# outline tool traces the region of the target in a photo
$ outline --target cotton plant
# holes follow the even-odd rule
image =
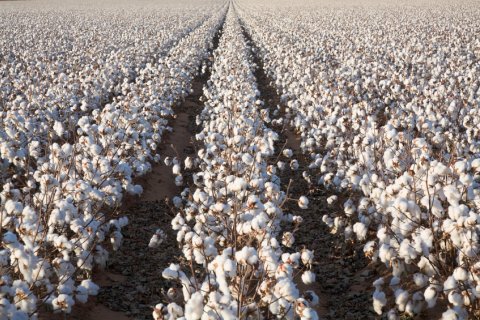
[[[201,148],[198,152],[193,178],[194,186],[184,191],[181,202],[176,205],[178,213],[171,222],[186,261],[182,265],[172,264],[162,272],[165,279],[178,280],[182,294],[167,305],[158,304],[153,312],[154,319],[175,319],[183,317],[187,319],[229,319],[265,317],[269,314],[275,317],[292,319],[299,316],[303,319],[318,319],[312,308],[319,298],[312,292],[302,296],[293,274],[303,270],[302,280],[307,284],[315,282],[315,275],[310,269],[313,262],[313,252],[306,249],[293,253],[294,234],[283,230],[283,223],[290,224],[298,219],[284,212],[283,205],[288,199],[286,193],[281,190],[280,180],[273,167],[268,163],[273,160],[278,134],[267,127],[268,113],[263,110],[253,72],[250,50],[242,33],[236,11],[231,6],[228,12],[218,48],[215,52],[211,78],[204,89],[205,107],[196,120],[203,128],[196,136]],[[309,204],[305,196],[298,201],[302,208]],[[181,173],[181,168],[171,168]],[[292,155],[285,151],[285,158]]]

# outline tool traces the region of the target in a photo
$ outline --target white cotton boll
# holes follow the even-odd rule
[[[323,222],[330,228],[334,227],[334,221],[331,217],[326,214],[322,216],[322,222]]]
[[[443,286],[443,290],[446,291],[456,289],[458,286],[457,282],[453,276],[449,276],[445,282],[444,282]]]
[[[301,314],[300,320],[318,320],[319,318],[317,313],[311,308],[308,307],[304,309],[303,310]]]
[[[247,184],[245,180],[242,178],[236,177],[234,181],[231,183],[229,187],[232,192],[234,192],[238,193],[246,189],[247,188]]]
[[[163,320],[164,318],[164,313],[163,315],[164,308],[165,308],[163,304],[159,303],[154,308],[153,313],[152,311],[152,316],[154,319],[155,320]]]
[[[452,305],[457,306],[463,306],[464,299],[463,299],[462,295],[455,290],[451,291],[450,291],[448,295],[448,300]]]
[[[314,273],[311,271],[305,271],[302,275],[301,277],[304,284],[309,285],[314,283],[316,278],[315,273]]]
[[[468,280],[468,273],[465,269],[461,267],[458,267],[454,270],[453,274],[453,278],[457,281],[464,281]]]
[[[330,206],[331,205],[337,201],[338,199],[339,198],[335,195],[333,195],[327,198],[327,202]]]
[[[278,161],[277,163],[277,167],[280,168],[278,169],[282,171],[285,170],[286,165],[285,164],[283,161]]]
[[[184,164],[186,169],[192,169],[194,164],[194,162],[192,158],[190,157],[186,157],[185,161],[184,159]]]
[[[424,296],[425,300],[427,303],[428,308],[432,308],[436,305],[436,301],[438,296],[437,288],[436,290],[435,286],[429,285],[424,292]]]
[[[53,128],[53,129],[58,137],[62,137],[64,133],[64,128],[62,123],[58,121],[55,121]]]
[[[181,168],[179,164],[175,164],[172,168],[172,173],[175,175],[180,175],[181,173]]]
[[[203,309],[204,305],[203,304],[204,300],[203,296],[200,292],[196,292],[191,295],[190,299],[186,302],[185,307],[185,319],[188,320],[197,320],[201,319],[203,313]]]
[[[401,279],[399,277],[393,276],[390,281],[389,284],[389,285],[394,291],[398,289],[399,287],[399,286]]]
[[[249,166],[253,165],[255,159],[248,153],[244,153],[242,156],[242,162]]]
[[[70,313],[71,311],[72,306],[74,305],[74,301],[70,295],[64,294],[59,294],[57,298],[53,299],[52,304],[54,310],[60,310],[66,313]]]
[[[150,240],[149,245],[147,245],[151,248],[157,248],[165,241],[166,237],[166,235],[164,231],[160,229],[157,229],[155,233]]]
[[[377,279],[373,282],[373,286],[377,289],[379,290],[379,288],[383,286],[385,283],[385,281],[383,277]]]
[[[308,301],[310,306],[316,306],[318,305],[320,301],[318,296],[314,291],[308,290],[304,292],[304,299]]]
[[[287,247],[289,248],[292,247],[295,241],[294,235],[290,232],[284,232],[282,238],[282,244]]]
[[[359,222],[358,222],[354,224],[353,229],[358,239],[358,240],[362,241],[365,240],[367,235],[368,229],[363,223]]]
[[[381,315],[383,312],[383,307],[385,307],[387,303],[387,301],[385,293],[383,291],[375,290],[375,291],[373,294],[373,305],[375,312],[379,315]]]
[[[394,309],[390,309],[388,313],[387,314],[387,319],[390,320],[398,320],[401,318],[399,318],[396,310]]]
[[[290,168],[294,171],[298,170],[299,168],[299,164],[297,160],[295,159],[291,161],[290,164]]]
[[[395,292],[395,303],[397,304],[399,312],[400,311],[405,311],[405,308],[409,298],[409,292],[402,289],[397,289]]]
[[[236,262],[242,265],[247,265],[245,264],[253,265],[257,263],[258,261],[258,257],[256,249],[252,247],[246,247],[246,246],[242,248],[242,250],[236,252],[235,255]]]
[[[80,286],[86,289],[88,294],[88,295],[92,295],[94,296],[98,294],[100,287],[97,285],[90,279],[86,279],[81,282]]]
[[[180,208],[181,207],[183,202],[182,200],[183,199],[177,196],[175,196],[172,200],[173,203],[176,208]]]
[[[304,249],[301,254],[301,259],[303,264],[307,266],[313,264],[314,252],[306,249]]]
[[[414,281],[416,286],[420,288],[421,288],[427,285],[428,283],[428,277],[425,275],[421,273],[416,273],[413,275],[413,279]]]
[[[443,191],[449,203],[453,206],[458,206],[459,202],[461,199],[461,195],[457,188],[453,185],[448,185],[443,188]]]
[[[172,159],[169,157],[165,157],[164,159],[164,163],[166,166],[170,166],[172,163]]]
[[[17,215],[23,212],[23,206],[20,202],[14,201],[13,201],[9,199],[5,204],[5,210],[6,210],[8,214],[13,214]]]
[[[298,204],[301,209],[308,209],[309,201],[307,197],[303,196],[301,196],[298,201]]]
[[[291,149],[284,149],[282,153],[283,153],[284,156],[288,158],[292,157],[293,153]]]
[[[181,175],[179,175],[175,177],[175,185],[178,187],[182,186],[184,183],[183,176]]]

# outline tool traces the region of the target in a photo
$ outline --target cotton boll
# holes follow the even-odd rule
[[[253,165],[254,162],[254,158],[248,153],[244,153],[242,156],[242,160],[245,164],[249,166]]]
[[[291,149],[284,149],[283,152],[282,152],[285,157],[290,158],[292,157],[293,153]]]
[[[424,292],[424,296],[425,300],[427,303],[428,308],[433,308],[436,304],[436,302],[438,295],[437,289],[433,285],[429,285]]]
[[[181,168],[179,164],[174,164],[176,165],[173,165],[172,169],[172,173],[177,176],[181,174]]]
[[[387,303],[387,301],[385,293],[383,291],[375,290],[375,291],[373,294],[373,305],[375,312],[379,315],[381,315],[383,312],[383,307],[385,307]]]
[[[297,160],[296,159],[292,159],[294,160],[291,160],[290,164],[290,168],[294,171],[295,171],[299,169],[299,164]]]
[[[185,318],[188,320],[197,320],[201,319],[203,312],[204,305],[203,304],[204,300],[203,296],[200,292],[196,292],[191,295],[190,299],[186,302],[185,309]]]
[[[425,275],[421,273],[416,273],[413,275],[413,279],[414,281],[416,286],[420,288],[421,288],[427,285],[428,283],[428,277]]]
[[[55,121],[53,128],[54,131],[58,137],[62,137],[64,134],[65,133],[64,128],[62,123],[58,121]]]
[[[397,305],[399,311],[405,311],[406,305],[408,301],[409,297],[409,292],[401,289],[397,289],[395,292],[395,302]]]
[[[358,240],[362,241],[365,240],[367,235],[368,229],[363,223],[359,222],[358,222],[354,224],[353,229],[358,239]]]
[[[335,195],[333,195],[327,198],[327,202],[330,206],[331,205],[337,201],[338,199],[339,198]]]
[[[448,300],[452,305],[457,306],[463,306],[463,304],[464,300],[462,295],[455,290],[448,292]]]
[[[305,266],[308,266],[312,264],[313,263],[314,253],[315,252],[305,249],[304,249],[301,254],[301,258],[302,262]]]
[[[301,209],[308,209],[308,207],[309,201],[307,197],[303,196],[301,196],[298,201],[298,204]]]
[[[453,278],[457,281],[464,281],[468,280],[468,275],[467,271],[463,268],[462,267],[458,267],[454,270],[453,274]]]
[[[64,294],[60,294],[57,298],[53,299],[52,304],[54,310],[60,310],[66,313],[70,313],[72,308],[74,304],[74,301],[70,295]]]
[[[188,169],[192,169],[194,164],[194,162],[192,158],[190,157],[186,157],[184,161],[185,168]]]
[[[458,286],[457,282],[453,276],[449,276],[445,282],[444,281],[443,287],[444,291],[452,290],[457,288]]]
[[[155,320],[162,320],[164,319],[164,315],[165,307],[163,304],[159,303],[154,308],[153,313],[152,311],[152,316],[154,319]]]
[[[175,185],[178,187],[183,186],[184,182],[183,177],[182,175],[179,175],[175,177]]]
[[[166,237],[166,235],[163,230],[159,229],[157,229],[155,233],[150,240],[149,245],[147,245],[151,248],[157,248],[165,241]]]
[[[295,241],[294,235],[290,232],[284,232],[282,238],[282,244],[287,247],[289,248],[292,247]]]
[[[315,282],[315,274],[311,271],[305,271],[302,275],[301,277],[304,284],[309,285]]]

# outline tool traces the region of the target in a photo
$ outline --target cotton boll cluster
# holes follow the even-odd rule
[[[286,194],[282,191],[274,157],[274,144],[279,135],[266,126],[268,111],[261,109],[263,103],[258,100],[258,90],[254,75],[250,51],[241,29],[236,10],[230,5],[218,49],[214,51],[214,61],[211,78],[204,89],[205,107],[196,120],[203,130],[195,136],[201,145],[195,161],[199,165],[193,175],[194,188],[184,190],[183,204],[177,206],[178,212],[172,223],[187,263],[183,266],[173,265],[164,271],[163,276],[181,282],[184,302],[182,314],[188,319],[213,318],[230,319],[267,317],[267,313],[281,319],[293,319],[299,316],[303,319],[318,319],[311,306],[319,299],[307,293],[302,297],[293,279],[296,269],[310,268],[314,254],[310,251],[294,252],[294,233],[282,231],[282,224],[292,223],[292,216],[284,213],[282,207]],[[315,281],[314,273],[306,269],[302,277],[303,281],[309,284]],[[166,317],[174,318],[173,302],[164,309]],[[302,197],[299,203],[303,206],[308,206],[308,198]],[[194,269],[195,273],[188,275],[190,268]]]
[[[2,81],[0,88],[2,106],[0,136],[1,190],[0,194],[1,252],[0,268],[2,272],[1,308],[9,315],[20,317],[34,316],[39,303],[47,303],[54,311],[69,312],[76,302],[85,302],[89,295],[97,295],[98,287],[88,280],[95,265],[105,266],[110,248],[117,251],[122,241],[122,229],[129,222],[126,217],[118,217],[113,209],[120,205],[125,192],[137,195],[142,192],[142,186],[133,184],[133,178],[149,171],[151,162],[158,158],[156,150],[172,113],[171,106],[185,97],[191,91],[191,83],[212,45],[212,39],[225,13],[225,5],[213,2],[203,4],[212,9],[212,14],[204,14],[204,10],[179,8],[166,10],[150,7],[152,14],[138,8],[123,14],[114,9],[94,13],[76,9],[57,12],[48,6],[35,14],[16,11],[15,7],[0,13],[2,23],[18,25],[23,34],[2,33],[1,40],[12,59],[2,55]],[[149,41],[138,41],[136,28],[148,26],[156,32],[148,37]],[[64,21],[69,29],[57,34],[59,20]],[[31,38],[32,30],[46,30],[40,36]],[[153,245],[158,244],[163,236],[159,231]],[[99,23],[103,26],[100,32],[95,31]],[[23,24],[31,18],[32,24]]]
[[[437,7],[427,6],[422,9],[387,5],[381,8],[366,7],[359,10],[338,7],[315,9],[298,6],[294,9],[246,1],[239,5],[240,18],[257,45],[265,67],[282,97],[289,123],[302,137],[301,150],[311,161],[306,177],[336,194],[347,194],[341,214],[335,211],[321,219],[335,231],[343,231],[345,238],[366,241],[365,254],[389,268],[394,277],[390,285],[378,285],[373,295],[374,309],[379,314],[386,312],[393,316],[403,313],[413,316],[436,305],[437,297],[442,296],[449,306],[443,317],[466,319],[479,308],[478,277],[461,270],[471,270],[479,263],[480,163],[479,80],[478,50],[469,44],[480,30],[478,8],[464,1],[453,8],[443,3]],[[333,196],[326,201],[333,206],[339,199]],[[396,310],[387,310],[388,305],[395,305]]]

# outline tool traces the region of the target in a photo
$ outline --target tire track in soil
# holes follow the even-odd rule
[[[307,195],[310,203],[308,209],[302,211],[294,201],[286,201],[286,211],[300,216],[304,219],[299,229],[295,234],[296,244],[299,248],[304,247],[315,251],[315,264],[312,269],[316,274],[316,283],[307,287],[299,278],[297,283],[300,290],[312,290],[320,297],[320,303],[315,309],[321,319],[376,319],[372,304],[372,282],[378,277],[375,271],[375,266],[364,257],[362,245],[347,245],[341,235],[333,235],[322,220],[322,216],[329,211],[343,211],[342,196],[338,195],[340,200],[335,207],[328,206],[326,199],[333,193],[320,187],[313,190],[303,177],[302,172],[308,169],[309,160],[303,154],[300,145],[301,141],[300,137],[289,124],[285,116],[285,107],[282,103],[271,79],[265,72],[262,61],[258,53],[258,49],[249,34],[244,28],[244,35],[252,49],[253,62],[256,66],[255,75],[261,99],[272,115],[279,105],[279,113],[276,118],[284,118],[284,124],[282,128],[274,128],[280,138],[276,144],[277,156],[287,147],[293,151],[293,159],[297,159],[299,163],[299,169],[295,171],[291,170],[287,163],[286,169],[278,174],[282,180],[282,189],[287,190],[290,179],[289,197],[297,199],[302,195]],[[285,162],[285,157],[279,158]]]
[[[197,132],[196,117],[203,109],[203,88],[210,76],[210,70],[213,58],[213,51],[217,48],[223,27],[223,22],[214,38],[207,69],[205,73],[196,77],[192,83],[193,92],[182,102],[173,106],[175,116],[169,124],[173,131],[164,133],[158,153],[162,156],[162,161],[152,165],[152,171],[146,175],[135,179],[135,184],[141,184],[144,190],[140,198],[126,195],[121,210],[121,215],[129,218],[129,224],[121,230],[124,237],[122,245],[117,252],[111,252],[105,270],[94,270],[93,279],[100,287],[100,293],[95,297],[90,297],[86,304],[76,304],[72,312],[64,319],[83,320],[109,320],[152,319],[153,306],[166,300],[163,298],[172,284],[161,276],[163,270],[172,262],[178,262],[179,252],[175,233],[171,228],[172,215],[169,200],[180,194],[184,187],[175,186],[173,170],[162,163],[165,157],[176,157],[182,161],[188,156],[193,156],[195,152],[193,140]],[[151,249],[148,244],[152,236],[159,227],[166,233],[166,239],[159,248]],[[65,317],[60,314],[46,314],[45,320],[59,320]],[[188,176],[183,178],[188,181]]]

